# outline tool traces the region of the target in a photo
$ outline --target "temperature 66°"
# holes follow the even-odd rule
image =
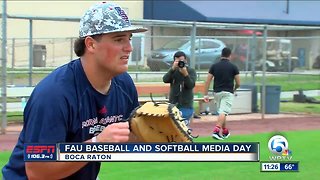
[[[284,170],[291,170],[294,166],[294,164],[285,164],[284,168],[286,169]]]

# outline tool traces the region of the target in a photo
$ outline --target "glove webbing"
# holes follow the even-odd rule
[[[176,114],[174,114],[172,110],[174,106],[173,104],[169,104],[168,109],[169,115],[171,119],[172,119],[176,126],[183,135],[189,139],[187,140],[191,140],[189,141],[193,142],[193,138],[197,138],[191,135],[191,131],[189,128],[186,133],[185,129],[184,131],[183,129],[178,122],[179,121],[184,121],[184,119],[180,120],[176,119]]]

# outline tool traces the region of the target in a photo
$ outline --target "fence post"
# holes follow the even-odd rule
[[[12,41],[12,57],[11,68],[14,68],[15,66],[15,38],[13,38]]]
[[[191,49],[190,62],[189,62],[191,67],[194,69],[195,69],[196,60],[195,55],[195,49],[196,33],[197,29],[196,24],[196,22],[194,22],[191,29]]]
[[[1,50],[2,58],[1,56],[2,63],[2,67],[1,72],[2,70],[1,78],[2,76],[1,82],[2,80],[2,86],[1,95],[2,103],[0,107],[1,109],[2,118],[1,123],[0,134],[4,134],[6,133],[7,121],[7,105],[6,107],[7,101],[7,91],[6,86],[7,62],[7,50],[6,52],[7,44],[7,2],[8,1],[4,0],[2,2],[2,27],[2,41],[1,46],[2,46]]]
[[[12,57],[11,68],[14,69],[15,65],[15,38],[13,38],[12,41],[12,48],[11,46],[12,52]],[[15,83],[13,82],[14,76],[14,74],[11,74],[10,76],[9,74],[10,80],[10,84],[11,84]]]
[[[30,18],[29,23],[29,86],[32,86],[32,75],[33,59],[33,22]]]
[[[70,61],[73,60],[73,39],[71,36],[70,41]]]
[[[261,118],[263,121],[265,117],[266,101],[266,79],[265,75],[266,71],[266,67],[267,49],[267,35],[268,29],[267,31],[267,26],[264,26],[263,37],[263,63],[262,80],[262,86],[261,101],[262,99],[261,106]]]

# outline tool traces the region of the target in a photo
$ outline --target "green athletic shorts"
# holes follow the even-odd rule
[[[223,113],[223,114],[227,115],[231,112],[233,100],[234,100],[234,94],[229,92],[223,91],[222,92],[214,93],[214,98],[216,105],[217,113],[219,114]]]

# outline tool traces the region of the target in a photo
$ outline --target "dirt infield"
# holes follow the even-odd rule
[[[227,122],[227,126],[233,135],[244,134],[251,134],[267,132],[293,131],[296,130],[315,130],[320,129],[320,116],[303,116],[301,117],[290,117],[274,118],[270,118],[262,120],[260,119],[255,119],[236,121],[231,121]],[[212,132],[215,122],[205,121],[200,121],[202,122],[193,123],[191,126],[194,135],[205,136],[210,136]]]
[[[260,114],[245,114],[243,115],[229,115],[227,125],[233,135],[242,134],[250,134],[266,132],[292,131],[297,130],[320,130],[320,116],[303,115],[285,114],[270,115],[266,115],[263,121]],[[191,125],[194,135],[205,136],[210,136],[216,120],[217,116],[202,116],[201,119],[194,119]],[[7,133],[4,135],[0,135],[0,151],[11,151],[16,143],[20,132],[22,127],[21,125],[9,125],[7,129]]]

